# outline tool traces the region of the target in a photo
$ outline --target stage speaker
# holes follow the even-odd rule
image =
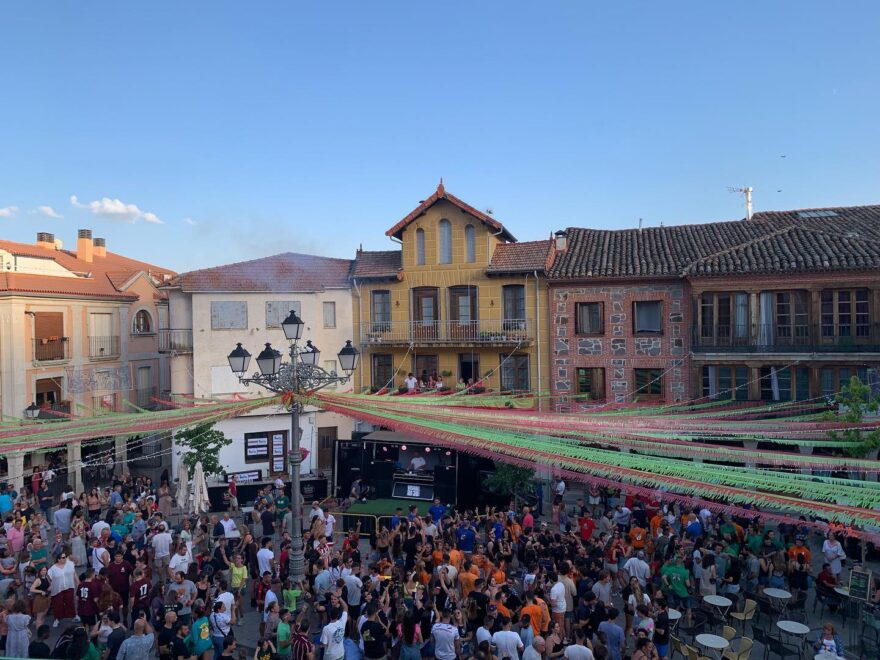
[[[394,463],[378,462],[379,461],[367,465],[364,474],[369,484],[375,488],[377,498],[388,498],[392,496],[392,485],[394,470]]]
[[[454,466],[435,466],[434,471],[434,495],[440,498],[441,503],[448,504],[456,502],[456,470]]]

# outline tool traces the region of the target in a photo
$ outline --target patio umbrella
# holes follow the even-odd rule
[[[189,498],[189,491],[188,470],[185,463],[182,459],[179,464],[177,492],[176,493],[176,501],[177,505],[181,511],[186,511]]]
[[[199,513],[208,511],[210,507],[209,496],[203,467],[200,460],[195,466],[193,478],[194,493],[193,502],[193,507],[195,512]]]

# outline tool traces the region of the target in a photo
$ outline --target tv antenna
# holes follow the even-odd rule
[[[752,206],[752,196],[753,188],[747,186],[745,187],[728,187],[728,191],[731,193],[736,193],[744,195],[746,210],[746,219],[751,220],[753,215]]]

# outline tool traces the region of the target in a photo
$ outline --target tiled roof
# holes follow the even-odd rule
[[[436,191],[405,217],[387,231],[385,235],[400,238],[403,231],[411,222],[420,216],[436,203],[441,200],[445,200],[453,204],[465,212],[478,219],[496,232],[500,232],[499,236],[507,241],[516,242],[515,237],[499,222],[491,216],[475,208],[453,195],[447,192],[441,179]]]
[[[77,259],[75,252],[47,248],[9,241],[0,241],[0,249],[16,256],[53,260],[69,272],[81,275],[77,277],[66,277],[20,272],[8,270],[0,274],[0,294],[31,294],[123,300],[136,300],[136,295],[125,293],[121,288],[131,277],[140,272],[149,273],[159,281],[175,273],[170,270],[110,252],[103,257],[94,256],[92,263]]]
[[[543,273],[551,265],[555,253],[552,240],[535,241],[501,244],[496,247],[493,253],[492,259],[487,269],[487,274],[521,273],[539,271]]]
[[[401,250],[379,251],[368,251],[358,250],[352,271],[352,277],[360,279],[382,279],[395,278],[402,267],[402,254]]]
[[[169,286],[179,286],[183,291],[244,292],[306,292],[349,287],[349,274],[352,264],[352,260],[291,253],[284,253],[268,257],[183,273],[168,282]]]
[[[880,206],[866,206],[756,213],[751,220],[621,230],[567,229],[568,249],[557,254],[548,274],[552,279],[581,278],[621,278],[736,275],[754,273],[823,271],[880,268]]]

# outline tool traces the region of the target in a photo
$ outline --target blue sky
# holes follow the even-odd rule
[[[490,207],[520,240],[536,239],[564,226],[634,227],[641,216],[648,225],[740,218],[744,213],[741,197],[727,192],[727,186],[754,186],[756,210],[880,203],[880,72],[877,47],[880,7],[877,2],[472,2],[409,2],[257,3],[227,2],[7,2],[0,8],[0,237],[31,242],[37,230],[51,231],[71,246],[79,227],[108,238],[108,248],[182,271],[290,250],[350,257],[361,242],[367,250],[392,248],[383,232],[433,191],[441,175],[450,191],[479,208]]]

